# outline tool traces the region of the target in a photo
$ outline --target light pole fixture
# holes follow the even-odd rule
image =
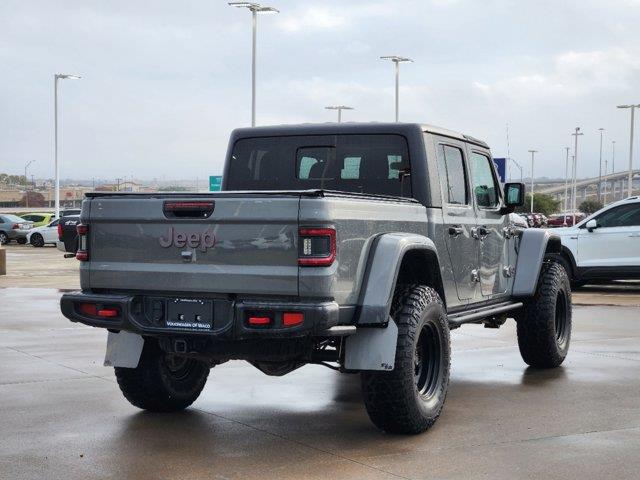
[[[352,107],[342,105],[338,105],[336,106],[326,106],[325,109],[330,110],[337,110],[338,112],[338,123],[341,123],[342,119],[342,111],[345,110],[354,110],[354,108]]]
[[[572,212],[573,218],[572,225],[575,225],[575,216],[577,205],[576,197],[577,193],[577,172],[578,150],[578,137],[584,135],[580,131],[580,127],[575,127],[575,132],[571,135],[575,137],[573,162],[572,185]]]
[[[278,9],[268,6],[264,6],[257,3],[247,2],[228,2],[229,5],[239,8],[246,8],[252,13],[252,68],[251,72],[252,80],[252,86],[251,107],[252,115],[251,126],[254,127],[256,118],[256,54],[257,32],[257,13],[268,13],[272,14],[279,13]]]
[[[55,212],[56,218],[60,218],[60,188],[59,167],[59,163],[58,159],[59,155],[58,146],[58,81],[67,79],[74,80],[81,79],[80,76],[68,74],[55,74],[54,77],[54,146],[55,168],[55,188],[54,192],[55,202]]]
[[[380,59],[388,60],[392,61],[395,65],[395,121],[398,122],[399,120],[399,64],[406,62],[413,62],[413,60],[409,58],[395,55],[389,56],[381,56]]]
[[[25,186],[25,207],[29,207],[28,198],[27,174],[27,170],[30,165],[35,162],[35,160],[31,160],[25,164],[24,170]]]
[[[529,153],[531,153],[531,213],[533,213],[534,199],[533,201],[534,189],[534,159],[535,153],[539,153],[538,152],[537,150],[528,150]]]
[[[568,175],[569,155],[570,147],[565,147],[566,152],[565,167],[565,186],[564,197],[563,220],[563,226],[567,226],[566,217],[567,210],[568,204]]]
[[[630,139],[629,160],[628,183],[628,197],[632,196],[633,165],[633,152],[634,130],[634,116],[635,108],[640,108],[640,104],[634,104],[630,105],[620,105],[616,108],[623,109],[631,109]]]
[[[605,129],[603,128],[599,128],[600,136],[600,142],[599,165],[599,170],[598,189],[597,198],[600,203],[601,200],[602,178],[602,160],[603,138],[603,133]]]

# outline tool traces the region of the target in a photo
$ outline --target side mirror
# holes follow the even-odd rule
[[[525,197],[525,187],[524,183],[516,182],[511,183],[505,183],[504,188],[504,198],[505,205],[502,210],[502,213],[512,213],[516,207],[524,205]]]
[[[588,221],[585,226],[589,232],[593,232],[597,227],[598,229],[597,221],[594,219],[592,219]]]

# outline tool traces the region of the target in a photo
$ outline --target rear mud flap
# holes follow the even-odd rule
[[[388,371],[393,370],[395,362],[395,357],[398,333],[398,328],[394,321],[390,319],[386,328],[358,328],[356,334],[349,336],[346,340],[345,363],[345,369],[350,370],[367,370]]]
[[[104,362],[104,366],[120,367],[127,368],[137,368],[144,344],[144,337],[129,332],[121,331],[118,333],[109,332],[108,334],[106,354]]]

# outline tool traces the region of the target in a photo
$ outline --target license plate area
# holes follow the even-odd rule
[[[167,310],[165,320],[165,326],[168,328],[176,328],[196,331],[211,330],[213,327],[213,304],[212,300],[193,299],[184,299],[178,298],[176,299],[171,299],[167,301]]]

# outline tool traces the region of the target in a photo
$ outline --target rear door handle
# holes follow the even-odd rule
[[[457,237],[457,236],[462,234],[463,232],[463,228],[460,226],[450,226],[448,230],[449,235],[452,236]]]
[[[640,238],[640,233],[633,233],[629,235],[629,237]]]

